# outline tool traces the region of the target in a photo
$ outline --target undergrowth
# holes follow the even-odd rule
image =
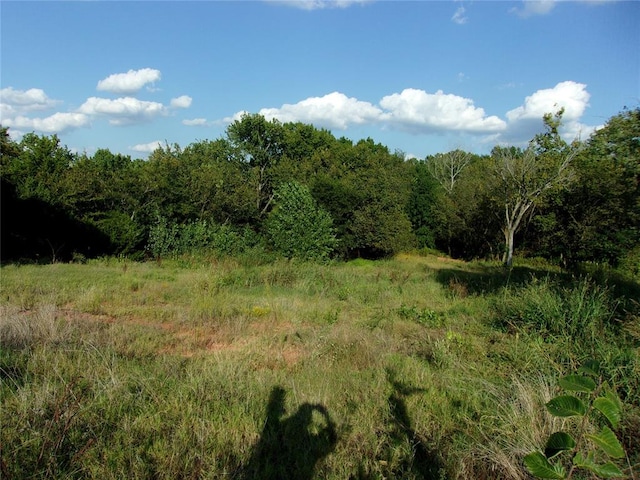
[[[527,479],[521,459],[558,427],[557,420],[545,415],[543,406],[553,394],[554,379],[575,367],[587,356],[596,358],[628,407],[616,432],[634,463],[640,458],[636,439],[640,436],[638,309],[613,285],[586,277],[573,280],[539,268],[509,276],[500,266],[448,262],[434,257],[404,256],[382,261],[320,264],[281,260],[265,262],[239,258],[188,257],[142,264],[111,258],[74,265],[8,266],[2,268],[0,331],[0,437],[2,478],[280,478],[282,470],[297,472],[290,478],[365,479]]]

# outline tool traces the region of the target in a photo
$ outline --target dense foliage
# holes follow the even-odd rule
[[[415,248],[435,248],[459,258],[501,258],[510,264],[514,247],[517,254],[544,257],[569,263],[592,261],[620,264],[637,273],[640,241],[640,109],[624,110],[585,141],[567,145],[558,134],[563,111],[544,116],[545,131],[534,138],[528,148],[496,147],[490,156],[477,156],[460,150],[407,161],[403,155],[369,139],[355,142],[303,123],[284,123],[249,114],[230,124],[223,138],[195,142],[182,149],[178,144],[161,146],[144,161],[101,149],[92,155],[72,153],[56,136],[24,135],[19,142],[12,140],[6,127],[1,129],[2,225],[2,261],[23,260],[51,261],[114,254],[137,258],[167,256],[202,249],[219,251],[259,248],[302,257],[376,258]],[[291,210],[296,202],[302,202],[298,217]],[[284,242],[305,243],[301,250]]]

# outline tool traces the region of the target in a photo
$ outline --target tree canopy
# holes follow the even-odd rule
[[[54,260],[115,253],[141,258],[159,251],[171,255],[173,246],[236,251],[243,242],[288,256],[325,258],[380,257],[415,248],[437,248],[453,256],[465,258],[502,258],[510,265],[516,252],[568,262],[603,261],[615,264],[638,260],[640,244],[640,109],[625,109],[589,138],[569,145],[559,135],[563,111],[551,112],[544,117],[544,128],[525,149],[501,145],[484,157],[458,150],[410,160],[369,138],[355,142],[302,123],[284,123],[248,113],[229,125],[223,138],[198,141],[184,147],[167,144],[156,149],[145,161],[99,149],[92,155],[73,153],[55,136],[24,135],[20,141],[12,140],[6,127],[0,130],[2,193],[2,260]]]

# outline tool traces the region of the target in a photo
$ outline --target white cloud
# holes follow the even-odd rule
[[[466,24],[468,21],[468,17],[464,15],[466,11],[465,7],[461,6],[460,5],[452,17],[451,20],[455,23],[461,25]]]
[[[139,144],[129,147],[130,150],[143,153],[150,153],[163,145],[163,142],[159,141],[155,141],[143,144]]]
[[[90,121],[89,117],[83,113],[75,112],[66,113],[58,112],[43,118],[26,116],[31,112],[48,110],[62,102],[50,99],[42,89],[33,88],[26,90],[16,90],[11,87],[0,89],[0,112],[2,124],[13,129],[12,138],[16,135],[20,136],[26,131],[34,130],[46,133],[61,133],[88,125]]]
[[[99,81],[97,85],[97,90],[102,91],[107,91],[112,93],[129,95],[136,93],[146,85],[155,83],[161,79],[161,71],[149,68],[144,68],[139,70],[130,70],[124,73],[113,74],[104,79]]]
[[[7,87],[0,90],[0,102],[4,111],[6,109],[15,112],[23,112],[49,109],[61,102],[49,98],[43,90],[34,88],[25,91],[21,90],[15,90],[11,87]]]
[[[372,1],[373,0],[265,0],[276,5],[292,7],[304,10],[314,10],[332,8],[346,8],[355,5],[363,5]]]
[[[204,118],[196,118],[194,119],[188,119],[182,120],[182,124],[188,126],[207,126],[208,124],[207,120]]]
[[[132,97],[123,97],[114,100],[96,97],[90,97],[85,102],[77,111],[89,115],[105,116],[109,118],[109,122],[113,125],[125,125],[145,122],[166,114],[166,108],[161,103],[139,100]]]
[[[188,108],[191,106],[192,102],[192,98],[186,95],[182,95],[182,96],[175,98],[171,100],[170,104],[172,108]]]
[[[368,102],[363,102],[338,92],[334,92],[321,97],[311,97],[294,104],[285,104],[279,108],[262,108],[259,113],[268,119],[276,118],[283,122],[293,122],[297,121],[343,130],[354,124],[363,124],[374,123],[380,119],[382,112],[379,108]],[[238,114],[233,116],[234,120]]]
[[[23,130],[34,130],[46,133],[63,133],[67,131],[86,126],[90,123],[90,118],[86,115],[82,113],[63,113],[59,112],[45,118],[30,118],[21,116],[11,119],[3,120],[8,127]]]
[[[443,132],[448,131],[478,133],[492,133],[504,130],[506,123],[496,116],[487,116],[482,108],[475,107],[472,100],[440,91],[430,94],[422,90],[406,89],[401,92],[384,97],[379,101],[379,106],[347,96],[339,92],[334,92],[321,97],[311,97],[294,104],[285,104],[278,108],[264,108],[257,112],[269,120],[274,118],[284,122],[298,122],[309,123],[326,128],[344,130],[354,125],[376,125],[416,133]],[[241,111],[231,117],[227,117],[222,121],[229,123],[240,119],[245,112]]]
[[[237,112],[231,116],[225,117],[221,120],[216,121],[215,123],[220,124],[229,124],[241,120],[243,115],[251,113],[245,110],[240,110],[242,111]]]
[[[585,84],[572,81],[564,81],[551,88],[538,90],[525,98],[524,104],[507,112],[508,128],[505,136],[507,140],[516,138],[529,139],[541,130],[543,116],[548,113],[554,114],[564,107],[562,135],[568,142],[579,136],[584,139],[588,137],[595,127],[590,127],[579,122],[589,104],[590,95]]]
[[[514,7],[509,11],[523,18],[526,18],[537,15],[543,15],[547,14],[555,7],[557,0],[522,0],[522,7]]]
[[[488,144],[505,143],[524,146],[538,133],[543,130],[543,116],[547,113],[556,113],[560,108],[564,108],[563,123],[560,134],[569,142],[578,136],[584,140],[597,128],[583,124],[581,120],[589,104],[590,95],[585,84],[572,81],[564,81],[551,88],[538,90],[525,98],[522,105],[507,112],[504,116],[488,115],[483,108],[477,107],[472,99],[445,93],[441,90],[431,93],[418,89],[410,88],[384,97],[376,104],[371,103],[336,92],[320,97],[311,97],[294,104],[285,104],[278,108],[264,108],[257,112],[269,120],[275,118],[283,122],[301,122],[331,129],[344,130],[356,125],[368,125],[422,135],[427,134],[464,134],[473,136],[474,141]],[[230,123],[240,119],[247,111],[240,111],[218,123]],[[209,123],[204,119],[183,120],[184,125],[204,125]]]
[[[0,123],[12,128],[12,136],[31,130],[46,133],[63,133],[73,129],[88,126],[95,117],[104,117],[113,125],[127,125],[148,122],[167,114],[173,109],[189,108],[193,102],[191,97],[184,95],[171,99],[169,107],[157,102],[139,100],[128,95],[115,99],[90,97],[78,108],[70,112],[58,112],[45,117],[34,117],[31,112],[53,108],[61,102],[48,97],[42,89],[17,90],[11,87],[0,89]],[[151,69],[142,69],[122,74],[112,75],[98,83],[98,88],[115,92],[133,92],[160,78],[160,71]]]
[[[516,121],[522,119],[540,119],[546,113],[553,113],[561,108],[565,109],[564,120],[575,120],[582,116],[588,104],[590,96],[586,89],[586,85],[572,81],[565,81],[559,83],[553,88],[539,90],[531,95],[526,97],[523,105],[506,113],[507,117],[509,121]]]
[[[385,116],[391,126],[415,133],[420,133],[438,131],[450,131],[484,133],[497,132],[502,130],[507,126],[503,120],[495,116],[486,116],[484,109],[475,107],[473,100],[450,94],[445,94],[440,90],[434,94],[430,94],[422,90],[412,89],[405,89],[399,94],[393,94],[385,97],[380,101],[380,105],[389,112]]]

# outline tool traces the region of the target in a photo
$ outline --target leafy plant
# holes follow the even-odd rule
[[[410,306],[403,304],[397,309],[398,315],[402,318],[409,320],[412,320],[420,324],[431,327],[441,327],[444,322],[443,317],[433,310],[427,308],[421,309],[414,305]]]
[[[317,205],[307,186],[293,182],[282,184],[275,194],[275,208],[270,213],[266,223],[266,233],[274,249],[289,259],[295,257],[308,260],[324,260],[329,258],[337,244],[331,215]]]
[[[601,478],[624,478],[625,474],[612,460],[625,458],[625,450],[611,428],[617,428],[620,422],[622,410],[622,403],[616,393],[602,380],[598,363],[590,360],[579,369],[577,374],[568,375],[560,379],[559,384],[568,393],[554,397],[546,405],[547,412],[557,417],[579,417],[579,423],[575,437],[564,431],[555,432],[548,438],[543,452],[537,451],[525,456],[524,463],[528,471],[536,477],[547,479],[570,479],[577,469],[587,470]],[[590,421],[603,417],[605,425],[595,434],[589,427]]]

